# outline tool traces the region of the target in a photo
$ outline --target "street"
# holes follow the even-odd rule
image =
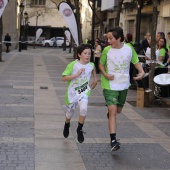
[[[100,85],[100,82],[94,90],[93,90],[89,99],[88,115],[83,129],[86,133],[84,135],[85,139],[84,143],[78,143],[76,133],[78,114],[78,107],[71,121],[71,131],[67,140],[63,136],[63,129],[64,125],[66,108],[64,99],[67,83],[62,81],[61,75],[67,64],[73,60],[73,53],[70,54],[68,48],[65,52],[60,48],[56,48],[36,47],[35,49],[31,46],[21,52],[17,50],[2,54],[2,59],[5,61],[0,63],[0,151],[0,170],[94,170],[170,170],[170,108],[167,106],[160,106],[140,108],[135,107],[136,95],[136,90],[129,90],[126,103],[122,112],[117,117],[118,124],[117,127],[117,137],[121,143],[121,148],[115,152],[111,152],[109,143],[110,139],[108,127],[107,110]]]

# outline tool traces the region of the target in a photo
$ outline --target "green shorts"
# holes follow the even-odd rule
[[[128,90],[128,89],[120,91],[117,91],[105,89],[103,90],[103,94],[105,98],[105,102],[107,106],[112,105],[117,105],[119,107],[123,108],[123,107],[125,103]]]

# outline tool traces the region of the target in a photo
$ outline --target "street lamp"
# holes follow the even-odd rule
[[[96,9],[95,8],[96,0],[93,0],[92,11],[92,28],[91,32],[92,30],[91,35],[92,47],[94,50],[94,34],[95,20],[95,13]],[[93,50],[91,56],[90,61],[93,62],[94,62],[94,52]]]
[[[27,49],[27,36],[28,22],[29,16],[27,12],[25,10],[24,15],[24,32],[25,46],[26,51]]]
[[[19,52],[21,52],[21,40],[22,32],[21,28],[22,22],[22,18],[24,7],[23,3],[21,3],[19,7],[20,9],[20,30],[19,43]]]
[[[140,30],[141,16],[141,9],[142,1],[140,0],[138,0],[137,5],[137,10],[136,23],[136,42],[138,46],[139,49],[140,39]]]
[[[63,26],[64,39],[63,47],[63,51],[66,51],[66,35],[65,34],[66,28],[67,27]]]

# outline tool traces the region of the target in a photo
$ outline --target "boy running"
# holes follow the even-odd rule
[[[96,71],[93,63],[90,62],[91,52],[91,45],[87,44],[83,44],[77,47],[77,54],[78,60],[72,61],[72,62],[68,64],[66,68],[62,74],[62,80],[68,82],[68,86],[65,97],[67,110],[64,128],[63,133],[63,135],[66,139],[69,135],[69,133],[70,121],[74,113],[75,108],[79,105],[80,109],[79,119],[78,120],[77,135],[77,139],[81,144],[84,140],[84,136],[83,133],[82,128],[84,124],[87,113],[88,97],[90,94],[91,89],[94,89],[97,84],[98,80],[96,75]],[[91,75],[92,72],[94,78],[94,82],[90,86],[89,83]]]
[[[110,139],[111,151],[115,151],[119,149],[120,148],[120,144],[116,139],[116,117],[117,113],[120,113],[124,105],[126,98],[129,86],[130,86],[130,78],[129,74],[130,64],[132,62],[139,73],[136,78],[135,76],[134,78],[135,80],[139,80],[143,78],[144,74],[143,68],[142,68],[138,58],[136,55],[133,55],[132,49],[128,46],[126,44],[122,43],[124,41],[124,37],[122,28],[118,27],[116,27],[109,30],[107,35],[108,37],[108,41],[110,44],[110,46],[106,47],[103,51],[100,59],[100,63],[99,67],[102,73],[101,80],[101,85],[103,89],[103,96],[104,94],[106,104],[108,108],[109,114],[109,120],[108,120],[110,135]]]

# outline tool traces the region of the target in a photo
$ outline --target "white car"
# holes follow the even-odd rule
[[[64,42],[64,37],[54,37],[48,40],[43,40],[42,42],[42,46],[44,46],[48,47],[53,46],[62,47]],[[66,46],[69,46],[69,42],[66,38]]]

